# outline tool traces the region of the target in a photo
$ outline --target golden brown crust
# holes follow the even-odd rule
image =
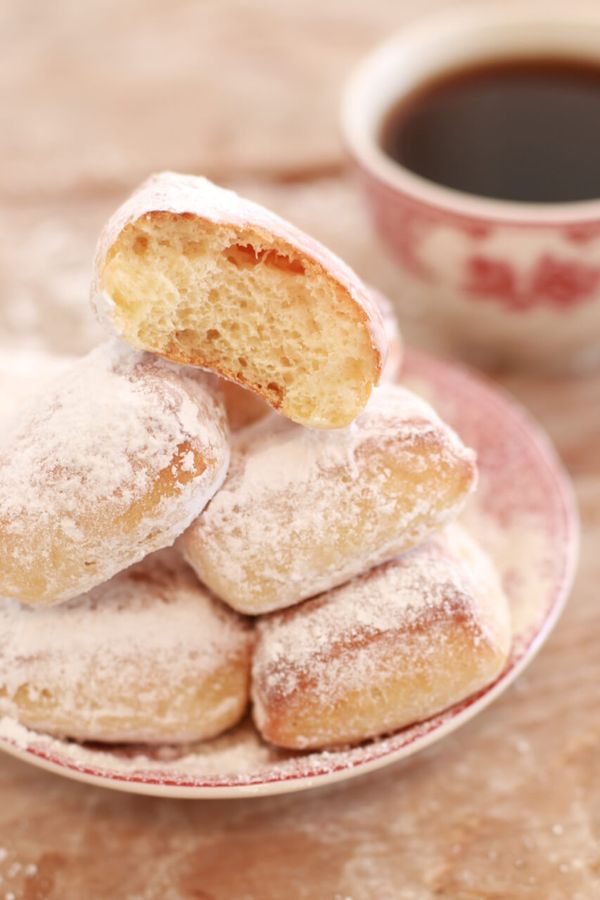
[[[252,635],[247,622],[221,605],[204,589],[174,551],[160,551],[97,588],[54,609],[30,610],[12,601],[0,600],[0,714],[6,714],[33,729],[80,740],[111,742],[182,742],[210,738],[237,723],[248,706]]]
[[[445,535],[326,594],[260,621],[253,670],[254,719],[265,740],[292,749],[331,748],[359,742],[427,718],[483,687],[497,676],[506,660],[510,641],[507,603],[490,562],[456,525]]]
[[[330,588],[422,541],[426,536],[457,515],[476,481],[476,458],[419,398],[397,385],[383,385],[375,391],[366,411],[344,432],[311,432],[273,416],[235,435],[230,469],[223,488],[179,541],[183,552],[200,577],[215,593],[240,612],[255,615],[283,608]]]
[[[154,358],[135,353],[116,342],[109,342],[70,366],[9,423],[0,442],[0,594],[34,605],[54,605],[92,588],[156,549],[172,544],[222,483],[229,458],[227,427],[222,402],[209,376],[179,370]]]

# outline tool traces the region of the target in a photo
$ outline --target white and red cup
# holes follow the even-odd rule
[[[433,77],[470,64],[511,58],[558,57],[600,61],[600,4],[505,3],[501,5],[463,7],[407,27],[371,53],[355,70],[343,97],[342,121],[346,144],[355,163],[379,234],[398,261],[398,295],[408,292],[421,303],[433,329],[442,329],[452,347],[485,366],[509,362],[550,370],[582,370],[600,362],[600,198],[579,202],[555,204],[502,201],[453,190],[414,174],[383,153],[379,136],[385,115],[396,102]]]

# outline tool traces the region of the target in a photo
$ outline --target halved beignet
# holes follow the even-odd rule
[[[361,412],[380,376],[386,356],[382,319],[369,293],[350,269],[320,244],[269,211],[201,178],[165,172],[148,179],[110,219],[98,244],[93,300],[102,317],[134,348],[149,350],[174,361],[207,368],[257,393],[286,416],[305,425],[322,428],[345,426]]]
[[[116,742],[180,742],[210,738],[235,724],[244,714],[248,701],[252,633],[245,621],[212,597],[174,550],[165,550],[151,556],[88,593],[52,609],[31,610],[12,600],[0,599],[0,711],[33,729],[81,740]]]
[[[224,486],[180,540],[179,547],[204,583],[239,612],[258,614],[282,608],[324,591],[422,541],[427,535],[457,515],[476,481],[475,457],[422,399],[396,384],[377,387],[365,411],[349,429],[332,432],[306,430],[274,414],[232,437],[232,462]]]
[[[237,431],[265,417],[270,411],[270,406],[258,395],[229,380],[223,380],[222,385],[229,424],[231,431]],[[400,374],[403,357],[403,345],[396,316],[389,300],[374,288],[369,289],[382,315],[387,346],[387,353],[386,362],[381,375],[381,382],[396,382]]]
[[[254,720],[264,739],[291,749],[330,748],[356,743],[425,719],[476,692],[495,679],[505,665],[510,645],[509,607],[490,559],[456,524],[424,545],[375,569],[330,592],[294,608],[259,620],[253,667]]]
[[[103,345],[71,365],[4,425],[0,439],[0,594],[34,605],[49,605],[69,599],[98,584],[157,549],[171,545],[208,502],[225,477],[229,458],[228,432],[222,400],[211,376],[176,366],[113,341]]]

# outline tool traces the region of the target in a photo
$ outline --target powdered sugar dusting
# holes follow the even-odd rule
[[[115,341],[103,345],[65,370],[5,423],[0,444],[0,519],[3,544],[0,589],[6,596],[21,596],[23,573],[34,569],[40,578],[39,599],[45,602],[61,601],[93,586],[157,548],[170,545],[204,505],[223,480],[229,457],[224,411],[211,386],[210,377],[176,368],[147,355],[135,353]],[[62,571],[61,558],[69,555],[80,563],[76,577]],[[163,472],[170,481],[152,503],[149,498]],[[136,520],[126,521],[137,503],[144,506]]]
[[[505,590],[513,597],[512,625],[515,633],[521,635],[521,640],[526,641],[531,638],[537,611],[543,603],[548,587],[548,576],[552,570],[545,558],[549,548],[539,516],[532,515],[525,517],[510,529],[505,528],[493,518],[485,514],[479,505],[473,503],[463,515],[463,522],[478,539],[495,562],[502,575]],[[534,560],[538,561],[537,565],[530,564]]]
[[[209,741],[179,745],[164,744],[156,747],[141,745],[106,747],[68,742],[32,731],[8,716],[0,716],[0,738],[20,748],[31,747],[51,757],[55,754],[67,754],[70,764],[75,768],[117,773],[121,776],[160,780],[168,770],[168,781],[186,781],[192,772],[202,777],[210,776],[234,778],[239,784],[251,781],[257,767],[265,769],[287,755],[264,744],[250,723],[246,722],[224,735]]]
[[[55,763],[64,771],[64,767],[109,779],[123,779],[125,790],[129,781],[147,785],[148,793],[158,793],[165,784],[202,793],[221,786],[272,791],[276,782],[284,792],[304,779],[316,784],[321,776],[349,774],[355,769],[410,754],[428,742],[435,733],[441,734],[470,716],[471,704],[484,705],[486,700],[474,699],[388,737],[366,742],[358,747],[336,751],[298,752],[279,750],[263,742],[249,723],[220,737],[200,744],[178,747],[101,748],[61,741],[27,729],[8,717],[0,718],[0,738],[8,748],[13,747]],[[522,622],[523,631],[516,631],[507,672],[513,670],[545,619],[553,582],[538,576],[537,607],[530,610],[526,622],[519,615],[522,596],[514,593],[510,582],[506,582],[506,572],[512,568],[512,560],[518,558],[518,571],[536,570],[536,558],[519,558],[518,545],[530,530],[513,526],[506,537],[504,559],[494,560],[506,585],[514,622]],[[494,544],[488,542],[487,536],[495,534],[495,527],[482,510],[477,524],[485,530],[485,542],[492,554]],[[470,508],[477,509],[477,493]],[[512,559],[509,549],[512,544]]]
[[[283,737],[298,746],[339,743],[339,733],[364,735],[366,727],[384,732],[390,716],[397,721],[419,708],[429,713],[441,696],[456,700],[494,678],[508,653],[510,634],[507,605],[492,563],[463,530],[454,524],[419,547],[313,600],[260,620],[253,669],[254,716],[259,728],[276,741],[284,721]],[[405,694],[396,708],[390,708],[386,695],[392,682]],[[380,697],[366,714],[360,702],[348,703],[348,697]],[[463,661],[465,633],[469,635],[470,660],[467,667]],[[296,733],[300,721],[304,721],[309,733]],[[416,672],[426,679],[426,689],[414,677]]]
[[[322,681],[324,692],[333,697],[353,686],[364,684],[360,670],[355,665],[340,679],[335,671],[335,656],[372,639],[407,627],[427,614],[449,619],[451,609],[458,601],[477,629],[483,625],[478,595],[501,600],[497,574],[492,565],[458,526],[451,526],[422,545],[346,583],[330,592],[291,609],[259,620],[255,671],[265,672],[265,687],[283,696],[292,693],[305,677]]]
[[[0,599],[0,712],[19,718],[34,715],[38,726],[56,734],[62,721],[77,722],[79,735],[101,735],[110,726],[117,740],[135,729],[135,723],[157,714],[157,721],[140,728],[137,740],[149,740],[154,726],[157,741],[180,722],[190,682],[196,691],[207,676],[217,677],[223,667],[234,664],[247,667],[250,635],[246,622],[213,599],[174,550],[163,550],[78,598],[51,609],[31,610],[12,600]],[[192,720],[185,726],[189,734],[197,733],[202,724]],[[216,719],[228,711],[216,707],[209,712]],[[240,700],[232,697],[234,707]]]
[[[73,358],[43,351],[24,348],[15,349],[3,347],[0,350],[0,417],[4,419],[14,414],[33,396],[45,387],[49,380],[56,376],[73,362]]]
[[[182,540],[184,552],[203,580],[232,605],[244,612],[262,612],[280,608],[328,589],[419,542],[430,532],[456,516],[475,481],[474,456],[424,401],[397,385],[383,385],[375,390],[364,413],[348,428],[333,432],[308,430],[273,415],[234,436],[230,471],[225,484]]]
[[[464,439],[476,447],[480,461],[481,487],[469,502],[466,516],[496,565],[509,598],[515,635],[507,668],[495,686],[421,723],[351,749],[315,753],[279,751],[263,743],[248,723],[202,745],[153,748],[140,746],[126,752],[116,747],[91,747],[47,737],[18,725],[12,718],[0,718],[0,741],[7,751],[25,754],[28,761],[50,765],[55,771],[82,777],[95,776],[100,783],[151,794],[171,793],[178,796],[202,796],[280,793],[346,778],[409,755],[453,730],[485,706],[508,685],[541,644],[564,601],[572,573],[576,529],[568,489],[545,442],[540,441],[534,427],[523,422],[523,415],[499,394],[457,368],[409,350],[405,370],[406,376],[419,383]],[[507,498],[501,507],[491,498]]]

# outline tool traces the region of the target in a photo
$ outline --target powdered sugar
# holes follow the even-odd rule
[[[0,350],[0,417],[4,419],[14,414],[33,396],[45,387],[48,382],[73,362],[72,358],[39,350],[25,349],[8,349],[3,346]]]
[[[526,516],[509,530],[484,512],[479,504],[472,504],[464,513],[462,521],[472,534],[477,535],[478,540],[492,558],[502,575],[504,588],[513,599],[511,620],[514,632],[519,635],[522,643],[528,643],[535,627],[536,612],[543,603],[547,585],[548,572],[552,572],[556,560],[539,517],[534,515]]]
[[[340,743],[340,734],[347,737],[386,730],[391,723],[417,719],[436,710],[436,702],[445,706],[493,679],[508,654],[510,635],[507,605],[491,562],[456,524],[419,547],[315,599],[259,621],[257,646],[253,666],[254,715],[259,728],[277,743],[280,735],[288,747]],[[372,696],[377,700],[365,708],[365,698]],[[390,705],[387,695],[397,693],[396,702]],[[303,721],[306,734],[295,731]],[[467,639],[468,663],[464,658]]]
[[[202,508],[224,478],[229,457],[223,406],[216,400],[209,377],[176,369],[169,364],[132,351],[115,341],[104,344],[63,372],[5,424],[0,445],[0,517],[3,548],[0,588],[5,595],[21,597],[27,572],[35,572],[37,586],[23,598],[51,602],[63,600],[95,585],[154,549],[169,545]],[[60,561],[69,554],[80,562],[76,574],[66,572]],[[169,473],[168,481],[153,500],[161,473]],[[138,516],[131,512],[141,504]]]
[[[164,744],[154,747],[144,745],[104,748],[64,741],[32,731],[8,716],[0,717],[0,739],[20,748],[35,747],[38,752],[52,756],[58,754],[68,760],[68,764],[76,769],[111,773],[124,777],[177,781],[184,781],[194,774],[201,778],[231,778],[241,784],[254,780],[257,769],[264,771],[286,755],[262,742],[248,721],[224,735],[202,743],[177,745]]]
[[[306,430],[273,415],[235,435],[229,476],[222,488],[182,540],[184,552],[202,579],[230,604],[244,612],[263,612],[283,607],[327,589],[411,546],[456,515],[475,481],[474,456],[423,400],[395,384],[376,388],[364,413],[348,428],[331,432]]]
[[[256,668],[267,670],[267,686],[285,695],[293,692],[299,680],[311,673],[314,677],[316,668],[327,669],[338,648],[354,647],[356,643],[405,627],[427,612],[441,609],[448,602],[462,596],[470,607],[473,584],[471,574],[457,555],[447,552],[452,532],[450,528],[445,535],[432,538],[426,544],[374,569],[327,593],[284,612],[274,614],[258,621],[259,642],[256,657]],[[338,684],[332,678],[332,686],[337,692],[348,689],[348,678]],[[480,586],[481,590],[488,589],[489,578]],[[355,669],[348,673],[351,681],[356,674]]]
[[[415,726],[351,749],[306,753],[279,750],[264,743],[248,722],[218,738],[195,745],[172,747],[101,748],[58,740],[25,728],[8,717],[0,718],[0,742],[9,750],[27,754],[27,760],[47,762],[57,772],[90,775],[116,786],[152,794],[172,793],[177,796],[218,796],[220,791],[237,795],[284,792],[357,773],[407,756],[461,724],[506,686],[540,642],[551,608],[565,596],[556,594],[557,576],[566,545],[547,530],[548,521],[531,510],[523,478],[529,478],[529,471],[519,468],[524,440],[507,419],[506,428],[514,438],[510,471],[492,466],[481,471],[484,490],[492,492],[500,477],[512,480],[516,511],[509,524],[503,524],[484,510],[482,490],[474,494],[467,515],[496,564],[509,598],[515,631],[510,660],[501,683],[495,689]],[[556,567],[548,568],[545,561],[552,554]],[[482,442],[488,430],[482,427]]]
[[[510,662],[496,687],[418,725],[348,750],[311,753],[281,752],[265,744],[247,724],[211,741],[184,747],[136,747],[126,752],[117,747],[90,747],[48,737],[17,724],[12,717],[0,719],[0,742],[5,750],[23,755],[28,761],[50,766],[56,772],[82,777],[95,776],[99,783],[152,794],[184,796],[207,796],[279,793],[349,777],[411,754],[459,726],[501,692],[541,644],[565,598],[573,567],[576,528],[568,491],[547,445],[519,410],[494,391],[456,368],[409,350],[404,375],[420,386],[460,433],[476,447],[481,461],[481,486],[468,505],[465,516],[497,566],[510,601],[512,619],[515,630]]]
[[[38,728],[60,733],[62,723],[76,723],[76,735],[102,735],[106,740],[133,739],[144,740],[159,740],[175,728],[183,728],[183,740],[198,732],[203,724],[193,719],[181,726],[190,692],[199,690],[205,677],[217,677],[229,665],[241,666],[244,684],[244,667],[248,667],[249,631],[244,621],[213,599],[173,550],[163,550],[88,593],[52,609],[31,610],[11,600],[0,600],[0,712],[30,721],[32,716]],[[218,720],[240,705],[238,695],[209,706],[207,714]]]

